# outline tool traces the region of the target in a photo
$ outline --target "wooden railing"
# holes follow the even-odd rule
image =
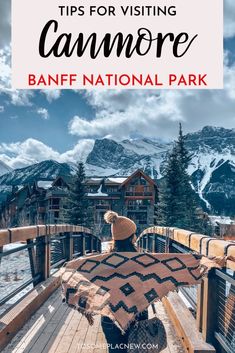
[[[200,285],[188,288],[183,288],[182,292],[189,302],[194,310],[197,327],[202,334],[206,342],[212,343],[218,352],[235,353],[235,263],[232,258],[235,257],[235,243],[221,240],[179,229],[159,227],[152,227],[145,230],[137,240],[140,250],[152,252],[194,252],[210,256],[229,256],[224,270],[213,270],[205,277]],[[23,295],[39,284],[42,285],[53,278],[53,273],[62,266],[65,262],[77,257],[101,251],[101,240],[92,234],[90,230],[84,227],[68,225],[54,225],[42,226],[35,226],[0,230],[0,315],[2,314],[1,308],[7,309],[19,299],[19,295]],[[21,323],[6,324],[6,319],[2,335],[3,347],[20,327]],[[30,311],[27,306],[21,317],[25,318],[30,316]],[[40,305],[39,300],[35,298],[34,311]],[[10,326],[13,331],[8,331]],[[46,299],[42,297],[41,302]]]
[[[216,352],[220,352],[235,353],[235,254],[235,242],[221,240],[203,235],[175,228],[159,227],[152,227],[145,230],[140,236],[137,241],[140,251],[157,252],[187,253],[189,252],[201,254],[208,256],[226,256],[227,260],[224,269],[210,271],[208,276],[203,279],[201,284],[197,286],[187,288],[183,288],[182,292],[191,305],[195,312],[195,316],[198,330],[202,333],[204,340],[214,345]]]
[[[101,240],[97,237],[87,228],[79,226],[67,225],[40,225],[33,226],[0,230],[0,315],[4,310],[9,308],[9,300],[13,301],[36,285],[50,277],[52,273],[66,262],[76,257],[101,251]]]

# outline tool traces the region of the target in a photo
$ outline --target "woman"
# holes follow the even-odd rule
[[[97,314],[103,316],[102,325],[109,348],[109,353],[126,353],[125,346],[132,332],[135,342],[144,341],[160,342],[157,323],[157,332],[153,327],[156,323],[151,322],[145,323],[141,322],[137,330],[132,331],[133,325],[136,321],[147,319],[147,309],[149,305],[161,299],[169,293],[181,286],[199,284],[203,274],[202,269],[209,268],[208,261],[212,263],[210,267],[219,267],[211,260],[195,254],[163,253],[138,253],[134,245],[135,240],[136,226],[133,221],[114,212],[110,211],[105,214],[105,220],[110,224],[113,241],[112,253],[106,253],[79,258],[68,262],[62,275],[62,287],[64,299],[69,306],[74,308],[86,316],[92,325],[93,316]]]
[[[113,242],[111,252],[138,252],[134,244],[136,240],[136,224],[130,219],[126,217],[120,216],[116,213],[112,211],[107,211],[104,217],[105,221],[109,224],[111,224],[111,228],[112,238]],[[136,321],[145,320],[148,319],[148,314],[147,310],[138,315],[135,321],[131,323],[130,327],[123,335],[121,331],[109,317],[102,316],[101,322],[102,328],[109,346],[109,353],[126,353],[125,345],[127,345],[128,341],[129,329],[134,325]]]

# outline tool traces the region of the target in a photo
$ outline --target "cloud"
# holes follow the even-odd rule
[[[19,106],[31,106],[32,104],[31,100],[34,96],[34,92],[31,90],[20,90],[12,89],[11,86],[11,63],[10,65],[11,57],[11,50],[10,46],[6,46],[4,49],[0,49],[0,93],[4,94],[8,96],[12,105]]]
[[[79,161],[85,161],[88,155],[91,151],[94,145],[94,140],[82,140],[77,143],[74,148],[62,154],[55,150],[38,140],[30,138],[22,142],[17,142],[8,144],[4,143],[0,144],[0,160],[4,162],[8,165],[14,169],[23,167],[39,162],[52,159],[62,163],[67,162],[75,163]]]
[[[31,138],[29,138],[23,142],[19,142],[7,144],[6,143],[0,144],[0,159],[6,163],[13,168],[18,168],[22,167],[38,162],[42,161],[46,159],[55,159],[55,160],[59,159],[60,155],[59,153],[55,151],[50,147],[39,141]]]
[[[234,22],[235,16],[235,1],[233,0],[225,0],[224,5],[224,34],[225,38],[230,38],[235,36],[235,20]]]
[[[183,122],[185,132],[190,132],[198,130],[206,125],[223,126],[229,128],[235,127],[235,64],[229,66],[226,64],[224,70],[224,90],[164,90],[160,91],[142,90],[128,90],[124,91],[106,90],[100,90],[86,91],[84,94],[89,104],[96,110],[96,117],[89,120],[77,115],[73,117],[69,124],[69,133],[82,138],[101,138],[105,136],[120,140],[137,136],[143,136],[151,138],[160,138],[167,141],[175,137],[177,133],[179,121]]]
[[[95,118],[88,120],[78,115],[73,117],[69,124],[69,133],[80,138],[96,138],[109,137],[118,140],[139,136],[143,136],[151,138],[160,138],[167,141],[175,137],[178,129],[178,122],[183,122],[185,132],[191,132],[201,129],[204,125],[223,126],[229,128],[233,128],[235,124],[235,63],[230,64],[230,52],[225,52],[224,77],[224,90],[164,90],[160,91],[152,90],[97,90],[85,91],[84,95],[89,105],[93,107],[96,112]]]
[[[43,107],[37,109],[37,113],[42,119],[47,120],[49,119],[49,113],[47,109],[45,108],[41,108]]]
[[[30,90],[19,90],[9,89],[11,90],[6,90],[5,93],[10,97],[11,103],[12,105],[19,106],[32,106],[31,98],[34,97],[34,93]]]
[[[41,90],[41,91],[46,97],[46,98],[50,104],[53,100],[56,100],[60,98],[61,94],[62,91],[57,89],[53,89],[55,90]]]
[[[2,49],[0,49],[0,90],[10,88],[11,80],[11,69],[10,65],[11,55],[11,50],[9,46]]]
[[[7,45],[9,45],[10,39],[10,33],[11,17],[10,13],[11,5],[11,1],[9,0],[5,0],[0,2],[0,34],[1,32],[0,41],[0,48],[2,48]]]
[[[5,107],[0,105],[0,113],[3,113],[5,109],[3,108]]]
[[[181,92],[165,91],[160,92],[154,91],[133,90],[123,91],[112,91],[114,90],[100,91],[96,91],[90,91],[86,93],[88,101],[96,108],[97,113],[96,118],[89,121],[79,116],[75,116],[71,121],[69,125],[69,132],[74,135],[84,138],[100,138],[105,136],[120,140],[126,138],[133,137],[137,135],[143,135],[147,137],[156,137],[167,128],[169,129],[169,122],[184,120],[177,104],[182,94]],[[174,130],[171,135],[176,135]],[[124,102],[123,95],[125,96]],[[175,126],[177,130],[177,124]]]
[[[92,150],[94,145],[94,140],[90,139],[84,139],[82,140],[81,140],[76,144],[72,150],[67,151],[60,156],[60,162],[67,162],[76,163],[79,161],[85,162],[87,158],[87,157]]]

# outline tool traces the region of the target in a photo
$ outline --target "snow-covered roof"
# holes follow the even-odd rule
[[[53,181],[48,181],[48,180],[46,181],[39,181],[37,182],[37,186],[41,188],[48,189],[52,187]]]
[[[112,183],[113,184],[121,184],[128,178],[126,177],[102,177],[100,178],[90,178],[86,180],[86,184],[93,184],[98,185],[102,182],[104,182],[104,184],[108,184]]]
[[[89,196],[92,197],[105,197],[109,195],[107,194],[102,192],[102,186],[101,184],[97,192],[98,193],[88,193],[88,198]]]
[[[231,217],[219,216],[209,216],[210,219],[213,225],[222,224],[228,225],[235,224],[235,221],[230,218]]]
[[[90,178],[86,180],[86,184],[98,185],[102,182],[103,178]]]
[[[127,178],[128,177],[116,177],[110,178],[110,177],[106,180],[114,183],[122,184]]]

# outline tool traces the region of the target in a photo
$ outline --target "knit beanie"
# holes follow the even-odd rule
[[[132,235],[135,234],[137,228],[135,223],[130,219],[126,217],[122,216],[120,216],[115,212],[111,211],[107,211],[104,216],[104,221],[105,219],[106,223],[111,224],[111,228],[112,238],[115,240],[123,240],[128,238]]]

